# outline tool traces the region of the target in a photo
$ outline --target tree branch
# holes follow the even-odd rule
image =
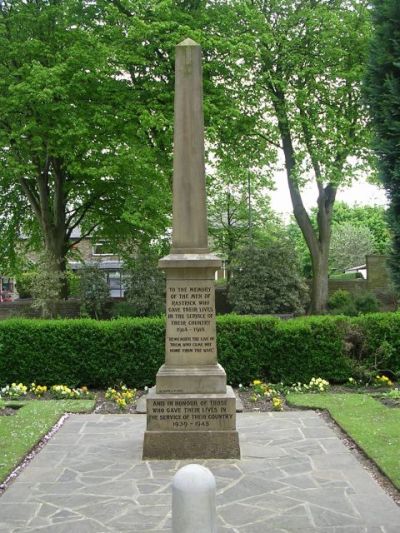
[[[31,187],[28,180],[25,178],[20,178],[20,182],[21,186],[31,205],[35,214],[39,221],[40,223],[42,216],[42,215],[39,201]]]
[[[72,247],[79,243],[84,239],[88,237],[98,226],[100,224],[96,223],[86,232],[69,244],[67,248],[68,250],[72,249]],[[70,238],[70,234],[68,229],[67,234],[69,240]]]
[[[120,1],[121,0],[110,0],[110,1],[120,12],[128,17],[132,17],[134,15],[128,9],[124,7]]]

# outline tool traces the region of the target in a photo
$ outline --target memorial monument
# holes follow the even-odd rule
[[[220,259],[209,252],[208,239],[205,179],[201,45],[187,38],[176,47],[175,85],[173,204],[173,223],[172,246],[170,254],[159,261],[159,267],[166,272],[166,318],[165,364],[159,369],[156,379],[156,387],[150,390],[147,397],[147,427],[144,438],[143,459],[232,458],[240,458],[239,438],[236,429],[236,400],[232,387],[227,387],[225,370],[217,363],[214,280],[216,271],[220,266]]]

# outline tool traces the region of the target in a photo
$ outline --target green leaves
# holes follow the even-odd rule
[[[400,272],[399,268],[400,248],[400,119],[399,111],[400,105],[400,73],[399,69],[400,53],[400,9],[397,0],[375,0],[374,5],[373,17],[374,23],[374,34],[371,42],[369,60],[365,79],[364,92],[370,108],[370,114],[375,132],[374,146],[378,157],[380,178],[388,194],[390,201],[390,224],[393,234],[393,251],[391,261],[391,268],[395,284],[398,290],[400,286]]]
[[[232,279],[229,286],[229,299],[233,306],[234,311],[240,314],[296,313],[302,313],[308,298],[308,288],[301,277],[296,259],[293,253],[293,249],[288,243],[271,244],[265,249],[252,246],[243,249],[236,255],[232,275]]]

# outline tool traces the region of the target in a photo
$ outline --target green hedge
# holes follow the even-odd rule
[[[297,381],[306,382],[313,376],[320,376],[335,382],[346,380],[351,374],[354,363],[373,366],[377,356],[384,360],[384,368],[398,374],[400,370],[400,313],[381,313],[354,318],[333,316],[299,318],[286,321],[269,317],[248,317],[229,315],[217,317],[218,359],[227,372],[229,382],[233,384],[246,383],[255,378],[264,378],[270,381],[290,383]],[[164,360],[164,341],[165,321],[160,318],[131,318],[108,321],[97,321],[88,319],[60,320],[11,319],[0,322],[0,385],[16,381],[46,384],[64,383],[75,386],[105,387],[122,381],[130,386],[141,387],[154,384],[156,372]]]

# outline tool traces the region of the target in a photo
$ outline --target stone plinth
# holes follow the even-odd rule
[[[236,398],[231,387],[227,387],[225,370],[217,362],[214,277],[221,260],[211,254],[172,254],[160,260],[159,265],[166,273],[166,285],[167,289],[166,306],[167,323],[165,344],[166,360],[157,373],[155,389],[150,390],[146,400],[147,408],[147,428],[144,439],[143,459],[240,458],[239,436],[236,430]]]
[[[143,459],[161,459],[240,458],[239,438],[236,429],[236,398],[231,387],[227,387],[224,394],[186,394],[182,395],[166,394],[160,394],[150,391],[147,398],[147,429],[145,433]]]
[[[222,261],[212,254],[172,254],[160,260],[159,265],[166,273],[166,311],[167,319],[165,349],[166,356],[165,363],[158,372],[156,382],[156,392],[162,394],[175,393],[226,393],[226,373],[217,362],[214,276]]]

